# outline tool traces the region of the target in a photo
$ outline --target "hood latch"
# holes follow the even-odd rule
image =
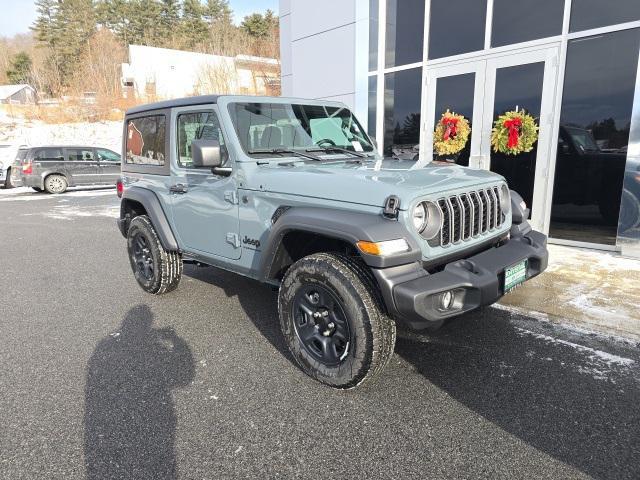
[[[386,198],[383,210],[383,217],[397,219],[400,206],[400,198],[395,195],[391,195]]]

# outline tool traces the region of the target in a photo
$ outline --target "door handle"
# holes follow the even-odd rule
[[[187,193],[188,189],[184,184],[178,184],[174,185],[171,185],[169,189],[170,193],[181,194]]]

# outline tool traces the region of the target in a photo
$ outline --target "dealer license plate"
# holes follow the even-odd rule
[[[504,291],[505,293],[511,290],[526,280],[527,265],[527,261],[526,259],[512,266],[505,269],[504,286]]]

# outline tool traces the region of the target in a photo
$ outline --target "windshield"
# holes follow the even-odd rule
[[[333,147],[354,152],[372,152],[374,148],[370,140],[352,113],[346,108],[328,106],[273,103],[235,103],[228,106],[235,129],[245,153],[263,155],[272,153],[271,150],[310,150]]]
[[[591,133],[587,130],[571,127],[566,127],[574,142],[577,148],[580,148],[584,151],[598,151],[599,149]]]

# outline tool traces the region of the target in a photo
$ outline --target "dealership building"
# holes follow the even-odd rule
[[[387,157],[454,162],[466,166],[491,170],[504,176],[531,208],[531,224],[548,234],[551,242],[617,251],[640,258],[640,0],[326,0],[320,1],[280,0],[282,95],[342,101],[356,113]],[[509,111],[524,111],[534,118],[539,130],[533,150],[511,156],[495,151],[491,144],[492,130],[498,117]],[[440,156],[434,152],[434,130],[446,109],[466,117],[472,131],[462,152]]]

